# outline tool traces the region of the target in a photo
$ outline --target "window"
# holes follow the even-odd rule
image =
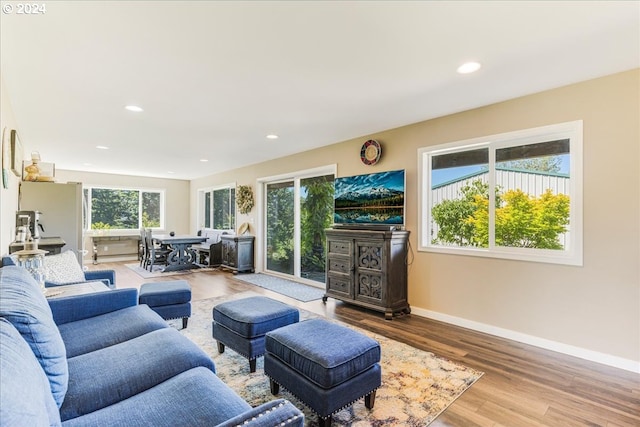
[[[334,201],[333,202],[335,166],[331,165],[302,171],[298,171],[278,176],[259,179],[262,189],[263,200],[262,221],[264,229],[261,251],[264,255],[263,264],[267,272],[292,276],[310,284],[325,283],[326,243],[324,231],[332,225]]]
[[[164,228],[164,190],[148,190],[117,188],[84,187],[84,193],[85,203],[87,208],[86,229],[93,230],[109,229],[116,230],[138,230],[142,227],[160,229]]]
[[[582,265],[582,121],[572,122],[419,149],[420,195],[419,250],[428,251],[576,265]]]
[[[200,191],[200,199],[201,209],[199,209],[200,215],[200,223],[202,228],[227,229],[235,230],[236,224],[235,215],[235,185],[229,185],[219,188]]]

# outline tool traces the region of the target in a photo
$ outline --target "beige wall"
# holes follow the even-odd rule
[[[640,100],[640,70],[634,70],[445,117],[362,137],[288,157],[198,179],[192,182],[57,170],[58,181],[76,181],[97,185],[134,185],[167,189],[167,231],[191,232],[196,230],[196,189],[234,182],[256,186],[256,179],[336,163],[339,176],[404,168],[407,172],[407,229],[412,232],[411,247],[417,248],[417,148],[426,146],[579,119],[584,120],[584,267],[578,267],[417,252],[409,269],[409,296],[414,314],[430,316],[637,371],[640,365]],[[12,240],[17,197],[18,178],[10,174],[9,189],[0,189],[0,242],[4,253]],[[359,160],[360,145],[369,137],[384,143],[382,161],[374,167],[364,166]],[[1,89],[0,127],[18,129],[4,85]],[[259,225],[255,207],[249,215],[238,218],[238,223],[251,221]],[[26,153],[31,150],[28,140],[23,138]]]
[[[120,175],[62,170],[56,170],[56,178],[57,182],[82,182],[84,186],[93,186],[132,187],[144,189],[158,189],[165,190],[165,232],[174,231],[178,234],[186,234],[196,231],[189,228],[189,181],[142,177],[136,176]],[[85,257],[85,262],[90,261],[92,244],[90,238],[85,237],[85,249],[90,251]],[[132,234],[138,234],[136,229]]]
[[[10,171],[10,162],[7,163],[9,183],[6,190],[0,183],[0,248],[2,248],[0,253],[7,254],[9,244],[14,240],[15,234],[15,214],[17,210],[19,178]],[[15,119],[10,101],[3,81],[0,75],[0,137],[5,138],[8,145],[10,141],[10,133],[12,129],[17,129],[20,135],[18,125]]]
[[[407,173],[407,201],[406,228],[411,231],[411,247],[417,249],[417,149],[425,146],[576,120],[584,120],[584,266],[578,267],[419,252],[413,249],[413,261],[409,268],[409,299],[414,313],[437,318],[636,371],[640,370],[640,148],[640,70],[633,70],[449,116],[369,135],[299,154],[191,181],[191,222],[194,229],[196,212],[196,191],[201,188],[231,182],[256,186],[256,179],[336,163],[339,176],[404,168]],[[375,138],[383,144],[382,161],[373,167],[364,166],[359,159],[360,146],[368,138]],[[248,217],[239,218],[238,224],[250,220],[259,225],[255,207]]]

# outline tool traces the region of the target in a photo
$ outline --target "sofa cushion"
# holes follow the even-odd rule
[[[58,408],[52,396],[47,378],[29,346],[16,329],[6,320],[0,318],[0,379],[1,383],[0,392],[0,419],[3,426],[60,426],[60,419]]]
[[[47,282],[63,284],[72,283],[76,283],[85,281],[85,277],[84,272],[78,261],[77,257],[73,251],[66,251],[59,254],[51,255],[44,257],[45,278]]]
[[[59,329],[67,351],[67,358],[73,357],[123,342],[155,330],[170,327],[167,323],[146,305],[137,305],[89,318],[59,325]]]
[[[206,242],[206,245],[210,246],[211,244],[215,244],[219,242],[220,242],[222,234],[227,234],[227,231],[217,229],[205,228],[201,231],[201,236],[207,238]]]
[[[69,387],[60,412],[63,421],[93,412],[129,398],[159,384],[176,375],[198,366],[203,366],[215,372],[215,366],[210,357],[193,342],[172,328],[164,328],[118,344],[74,357],[69,359]]]
[[[60,406],[65,397],[68,381],[68,369],[65,346],[59,331],[54,322],[51,310],[38,284],[25,269],[15,266],[8,266],[0,269],[0,317],[6,318],[19,332],[32,349],[33,353],[47,375],[55,402]]]
[[[88,414],[65,422],[65,427],[104,426],[140,426],[169,427],[214,426],[249,410],[250,406],[208,369],[201,367],[196,367],[175,376],[157,385],[130,398]]]

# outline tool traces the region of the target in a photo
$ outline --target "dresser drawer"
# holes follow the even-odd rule
[[[328,250],[329,254],[333,254],[352,255],[352,246],[353,242],[348,240],[328,240]]]
[[[353,298],[353,288],[351,284],[351,280],[350,276],[336,275],[329,274],[327,277],[327,286],[326,291],[327,295],[331,296],[335,296],[343,298],[345,297],[351,299]]]
[[[338,257],[334,256],[328,258],[327,262],[328,268],[328,273],[337,272],[335,273],[349,274],[351,270],[351,259],[348,257]]]

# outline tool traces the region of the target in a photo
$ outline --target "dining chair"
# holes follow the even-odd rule
[[[146,239],[145,229],[144,228],[140,228],[140,238],[138,251],[138,255],[140,263],[140,266],[146,269],[147,258]]]
[[[146,249],[148,253],[147,260],[147,266],[146,266],[149,271],[152,271],[155,264],[168,265],[168,257],[171,252],[171,249],[159,247],[154,244],[151,229],[147,229],[145,233]]]

